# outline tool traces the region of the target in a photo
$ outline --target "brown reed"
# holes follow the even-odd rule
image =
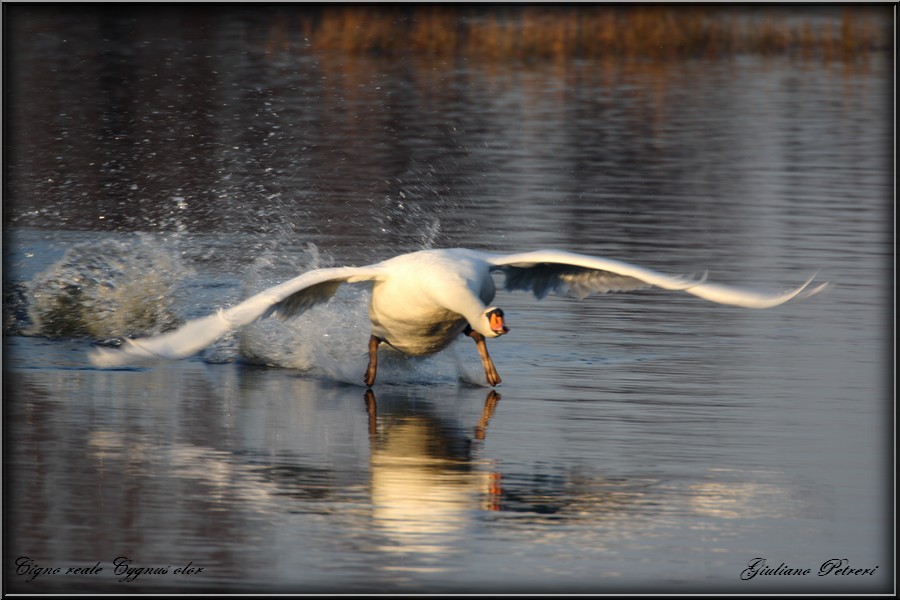
[[[616,56],[661,58],[718,57],[744,53],[818,55],[828,59],[850,59],[891,48],[890,13],[877,7],[831,6],[830,12],[800,11],[796,13],[726,6],[646,5],[326,5],[301,17],[301,30],[311,50],[396,57],[413,55],[446,59],[463,56],[472,60],[580,58]]]

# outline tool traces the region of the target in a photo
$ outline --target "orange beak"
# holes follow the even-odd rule
[[[489,315],[489,323],[492,331],[500,335],[507,333],[510,330],[505,325],[503,316],[495,312]]]

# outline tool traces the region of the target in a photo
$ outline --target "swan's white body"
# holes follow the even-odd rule
[[[372,334],[405,354],[416,356],[430,354],[442,350],[458,337],[469,323],[478,323],[485,308],[494,298],[496,290],[490,273],[489,264],[472,253],[462,250],[433,252],[426,251],[399,256],[381,263],[386,275],[375,279],[369,309],[369,317],[372,324]],[[479,331],[489,336],[489,331]]]
[[[753,308],[767,308],[820,292],[828,283],[810,287],[812,277],[798,288],[782,293],[762,292],[706,282],[702,279],[668,275],[622,261],[550,250],[504,255],[464,249],[415,251],[369,266],[316,269],[263,291],[233,307],[190,322],[176,330],[150,338],[130,341],[117,350],[97,349],[90,357],[96,366],[111,367],[149,358],[177,359],[187,357],[208,346],[229,331],[269,315],[289,318],[331,298],[342,283],[371,282],[373,286],[368,314],[372,325],[371,362],[381,341],[408,355],[426,355],[442,350],[464,331],[478,342],[489,381],[500,383],[483,345],[484,338],[494,338],[506,332],[501,311],[489,306],[497,293],[491,272],[505,273],[505,290],[531,290],[539,299],[551,291],[581,298],[596,292],[625,291],[653,286],[686,292],[717,303]],[[367,372],[366,382],[374,382],[374,363],[370,363],[371,378]]]

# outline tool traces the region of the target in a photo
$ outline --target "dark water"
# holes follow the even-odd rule
[[[4,241],[4,578],[8,591],[517,592],[715,591],[873,592],[890,590],[893,579],[891,332],[892,212],[889,57],[878,55],[854,64],[744,57],[718,61],[497,64],[462,56],[455,63],[312,55],[275,37],[275,17],[162,10],[151,15],[58,16],[36,10],[17,14],[9,35],[8,143]],[[467,340],[424,362],[387,357],[372,396],[361,385],[367,334],[364,291],[348,291],[290,324],[261,322],[190,360],[132,369],[94,370],[86,359],[94,340],[158,331],[172,319],[193,318],[312,266],[368,263],[411,250],[442,245],[513,251],[550,247],[618,258],[678,274],[709,270],[710,280],[774,288],[796,285],[815,271],[836,285],[815,298],[765,311],[723,307],[673,292],[653,291],[576,300],[500,295],[513,332],[490,347],[504,381],[495,395],[482,385],[478,356]],[[754,557],[811,574],[739,576]],[[120,583],[115,558],[168,571]],[[817,574],[834,557],[875,574]],[[18,575],[20,556],[61,574]],[[100,574],[64,574],[100,562]]]

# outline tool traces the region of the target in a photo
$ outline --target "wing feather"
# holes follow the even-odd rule
[[[797,288],[782,292],[763,291],[706,282],[706,273],[701,277],[674,276],[622,261],[553,250],[543,250],[511,255],[483,255],[495,271],[500,271],[506,274],[505,287],[508,291],[531,290],[539,299],[551,292],[583,298],[593,293],[627,291],[650,287],[684,291],[713,302],[750,308],[771,308],[792,299],[809,297],[825,289],[827,282],[810,288],[815,275]]]
[[[124,345],[115,350],[99,348],[90,354],[90,361],[97,367],[114,367],[152,358],[175,359],[188,357],[208,346],[230,331],[271,315],[286,318],[296,316],[315,305],[329,300],[343,283],[354,283],[377,279],[382,272],[377,264],[366,267],[342,267],[310,271],[279,285],[267,289],[226,310],[220,310],[209,316],[189,321],[177,329],[154,337],[126,341]]]
[[[508,266],[503,269],[506,275],[505,286],[506,291],[532,291],[539,300],[552,292],[582,299],[593,293],[601,293],[621,291],[628,291],[652,287],[651,285],[633,277],[624,276],[614,273],[576,266],[547,263],[541,263],[530,266]]]

